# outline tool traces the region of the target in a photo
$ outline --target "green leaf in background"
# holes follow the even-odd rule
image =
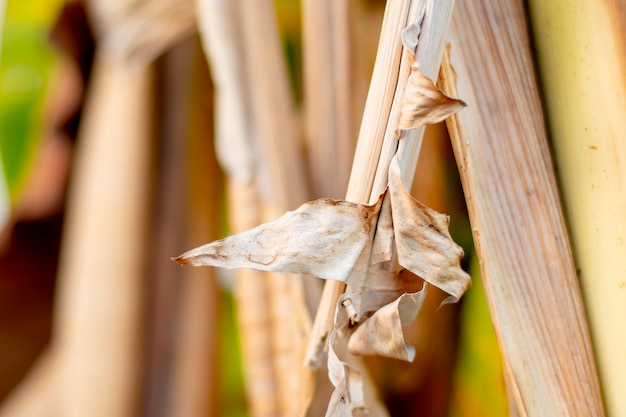
[[[11,201],[15,200],[26,179],[42,130],[42,112],[51,71],[54,65],[54,52],[48,42],[48,33],[62,4],[61,0],[8,0],[4,17],[1,51],[0,66],[0,155],[6,183]]]
[[[461,329],[458,359],[453,385],[453,392],[450,417],[503,417],[509,415],[508,402],[503,370],[503,362],[488,308],[480,275],[478,259],[474,253],[471,259],[470,273],[473,283],[464,296],[461,314]]]

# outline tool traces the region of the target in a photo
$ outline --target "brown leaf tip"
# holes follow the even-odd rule
[[[170,259],[175,262],[181,265],[189,265],[190,263],[187,257],[184,256],[184,254],[176,257],[171,257]]]

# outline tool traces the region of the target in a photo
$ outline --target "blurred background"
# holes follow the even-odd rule
[[[270,388],[255,388],[251,382],[271,360],[261,354],[264,348],[245,346],[252,338],[246,314],[260,316],[272,308],[264,303],[256,313],[241,312],[236,304],[253,304],[269,297],[251,283],[242,291],[235,275],[206,269],[183,269],[169,260],[186,250],[236,231],[239,225],[260,223],[261,215],[238,221],[245,203],[238,199],[231,177],[236,177],[216,150],[216,84],[196,30],[194,3],[155,7],[145,0],[114,14],[105,3],[53,0],[5,0],[0,5],[0,411],[0,417],[97,415],[110,416],[219,416],[286,415]],[[465,249],[464,265],[475,282],[460,304],[436,309],[444,294],[435,293],[411,332],[419,357],[413,365],[375,358],[366,360],[391,416],[498,416],[509,415],[500,356],[482,289],[461,188],[445,126],[432,126],[427,132],[412,193],[423,203],[452,216],[451,234]],[[365,0],[352,2],[351,96],[348,158],[353,150],[374,59],[385,1]],[[296,0],[276,0],[274,4],[288,91],[295,115],[295,143],[308,134],[304,124],[307,109],[306,60],[303,48],[303,6]],[[351,162],[336,162],[332,148],[326,154],[306,162],[306,199],[321,197],[343,198]],[[319,416],[329,394],[319,387],[311,413]],[[314,314],[318,284],[307,287],[309,314]],[[128,24],[113,37],[107,31],[121,20]],[[143,18],[163,25],[153,30]],[[279,204],[264,211],[281,214]],[[255,199],[268,199],[266,191],[259,191]],[[125,35],[138,38],[124,46]],[[337,191],[323,189],[329,182]],[[325,173],[328,180],[313,179]]]

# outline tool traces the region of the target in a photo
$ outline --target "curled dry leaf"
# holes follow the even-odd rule
[[[400,117],[398,125],[398,130],[405,130],[414,129],[429,124],[434,124],[442,121],[466,106],[465,102],[448,96],[435,86],[434,82],[424,75],[419,68],[418,62],[414,60],[408,80],[400,113]]]
[[[350,324],[352,315],[351,294],[344,294],[338,299],[334,320],[334,329],[329,338],[328,355],[328,377],[335,388],[330,399],[326,414],[327,417],[344,416],[352,416],[352,411],[356,409],[370,409],[375,398],[365,398],[365,382],[362,374],[349,363],[349,354],[345,361],[340,358],[337,352],[345,351],[351,332]]]
[[[376,204],[370,206],[328,199],[321,199],[306,203],[294,211],[288,212],[278,219],[261,225],[242,233],[201,246],[173,259],[178,263],[196,266],[208,265],[229,268],[246,268],[283,273],[300,273],[346,282],[354,292],[357,320],[364,312],[376,310],[406,292],[408,283],[399,280],[401,269],[407,269],[426,281],[449,293],[453,300],[457,300],[470,284],[470,278],[459,266],[464,251],[452,241],[448,231],[449,217],[426,207],[411,197],[404,187],[397,157],[391,163],[389,171],[389,187]],[[389,298],[376,303],[363,299],[372,293],[375,298],[386,291],[391,293]],[[398,264],[392,254],[397,251]],[[384,201],[387,209],[380,211]],[[370,260],[377,262],[372,266]]]
[[[470,278],[459,266],[464,251],[452,241],[448,231],[449,217],[424,206],[409,195],[402,179],[397,155],[389,166],[389,187],[376,204],[369,206],[327,199],[321,199],[310,202],[274,221],[266,223],[242,233],[201,246],[173,259],[182,264],[198,266],[206,265],[230,268],[247,268],[284,273],[302,273],[346,282],[351,290],[339,302],[351,301],[338,307],[335,329],[331,334],[329,346],[329,376],[336,389],[330,408],[338,415],[346,415],[348,402],[351,409],[363,407],[362,379],[355,370],[336,356],[333,345],[338,334],[345,335],[349,351],[358,354],[373,354],[408,360],[413,360],[413,353],[405,341],[402,328],[417,315],[425,294],[424,281],[436,286],[450,294],[448,301],[456,301],[471,283]]]
[[[405,342],[402,327],[412,322],[421,308],[425,297],[427,288],[426,284],[421,291],[412,294],[408,293],[403,294],[393,302],[382,307],[356,328],[349,339],[348,346],[351,353],[358,355],[378,355],[412,362],[416,353],[413,347]]]
[[[414,57],[417,53],[417,48],[422,25],[426,12],[426,6],[425,2],[416,20],[411,24],[404,29],[401,33],[401,37],[403,45]]]
[[[411,197],[406,190],[401,174],[399,162],[397,156],[391,162],[389,170],[389,187],[392,211],[392,218],[401,220],[400,224],[394,223],[395,240],[399,264],[428,282],[451,295],[445,302],[456,302],[471,284],[471,279],[467,273],[460,268],[460,261],[464,255],[462,248],[453,241],[448,231],[449,223],[449,216],[440,213],[427,207]]]

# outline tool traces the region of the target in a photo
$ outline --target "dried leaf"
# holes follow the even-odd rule
[[[364,382],[362,374],[354,368],[348,363],[340,359],[336,352],[344,348],[344,350],[351,332],[350,325],[350,321],[353,314],[351,308],[351,299],[349,294],[343,294],[338,301],[334,321],[334,329],[329,338],[328,361],[328,373],[329,379],[335,388],[329,402],[326,415],[327,417],[342,416],[352,416],[352,411],[356,409],[367,409],[367,404],[364,392]]]
[[[424,289],[412,294],[406,293],[399,297],[395,301],[380,308],[375,313],[356,328],[349,340],[348,347],[351,353],[358,355],[378,355],[408,361],[413,361],[415,354],[414,348],[405,342],[404,334],[401,328],[414,320],[422,306],[426,293],[426,283]]]
[[[401,37],[403,45],[415,57],[417,53],[417,48],[422,24],[425,16],[426,10],[426,5],[425,2],[415,22],[405,28],[401,33]]]
[[[456,301],[470,284],[470,278],[459,266],[464,251],[452,241],[448,231],[449,217],[426,207],[411,197],[403,183],[397,154],[389,165],[389,187],[375,205],[369,206],[327,199],[310,202],[272,222],[266,223],[250,230],[194,249],[175,259],[179,263],[191,265],[209,265],[230,268],[248,268],[285,273],[303,273],[346,282],[352,292],[343,295],[338,304],[334,331],[330,334],[328,359],[329,377],[335,388],[327,415],[351,416],[354,409],[365,407],[362,376],[334,353],[338,337],[351,351],[361,354],[377,354],[412,361],[414,354],[405,341],[402,327],[414,318],[422,304],[426,286],[420,291],[412,293],[423,280],[449,293],[448,301]]]
[[[348,380],[344,377],[336,387],[331,396],[325,416],[328,417],[353,417],[351,403],[349,399],[348,386]]]
[[[392,214],[393,218],[403,220],[394,225],[395,241],[400,265],[437,287],[451,295],[445,302],[453,302],[458,300],[471,283],[471,279],[467,273],[460,268],[460,261],[464,254],[462,248],[453,241],[448,231],[449,217],[425,206],[410,196],[406,190],[401,174],[397,155],[391,162],[388,175]]]
[[[442,121],[467,105],[461,100],[449,97],[436,87],[432,80],[423,75],[419,68],[417,61],[414,61],[411,68],[411,72],[408,79],[399,119],[398,130],[405,130],[414,129],[429,124],[434,124]]]
[[[449,218],[419,203],[406,190],[401,175],[398,159],[394,157],[389,169],[389,188],[385,198],[370,206],[327,199],[321,199],[310,202],[274,221],[266,223],[245,232],[201,246],[175,258],[178,263],[197,266],[206,265],[230,268],[246,268],[283,273],[304,273],[327,279],[333,279],[347,282],[355,295],[354,302],[358,320],[363,313],[376,310],[407,291],[408,282],[402,281],[400,273],[403,267],[450,294],[449,302],[457,300],[468,287],[471,281],[469,277],[459,266],[464,251],[453,242],[448,231]],[[398,259],[393,256],[396,250]]]
[[[284,273],[301,273],[313,275],[325,279],[332,279],[349,282],[358,282],[367,272],[372,240],[383,196],[378,202],[371,206],[327,199],[321,199],[306,203],[294,211],[288,212],[280,218],[239,234],[207,244],[187,252],[174,260],[179,263],[196,266],[207,265],[228,268],[245,268]]]

